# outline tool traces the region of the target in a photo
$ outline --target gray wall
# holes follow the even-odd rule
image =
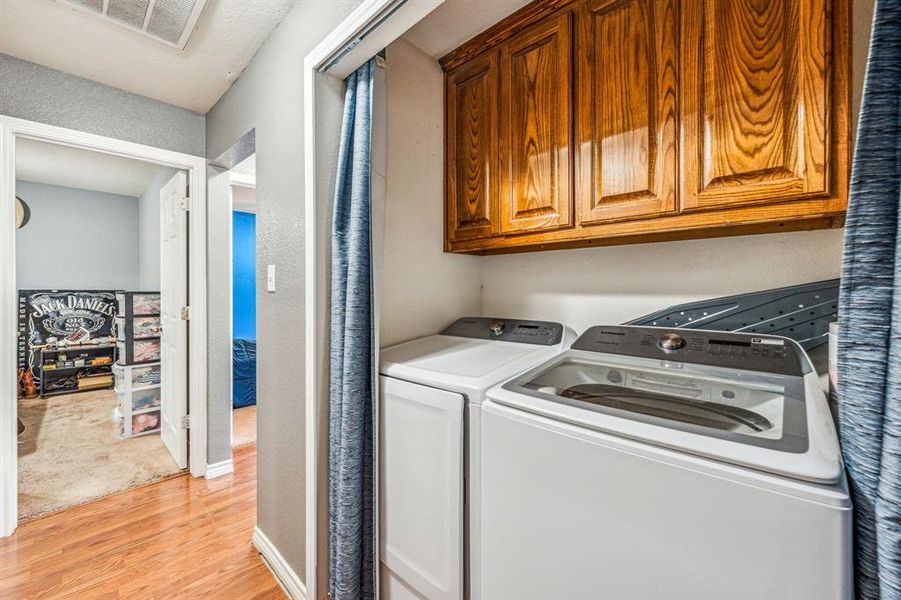
[[[0,54],[0,114],[44,123],[200,156],[204,156],[205,142],[205,117],[187,110],[2,54]]]
[[[138,199],[134,197],[21,181],[16,181],[16,194],[25,200],[31,208],[31,220],[25,227],[17,231],[16,245],[17,286],[21,289],[133,289],[138,285]]]
[[[444,114],[443,110],[444,78],[438,62],[402,38],[387,47],[387,201],[380,306],[380,345],[384,347],[439,331],[460,316],[481,315],[481,281],[482,257],[452,254],[443,252],[444,219],[443,184]]]
[[[138,237],[139,260],[138,284],[136,289],[147,291],[156,291],[160,289],[160,192],[162,188],[173,176],[177,171],[171,168],[162,168],[160,172],[151,182],[138,201],[139,232]]]
[[[228,207],[229,179],[228,171],[208,166],[208,241],[207,245],[208,263],[208,428],[208,465],[231,459],[230,435],[232,403],[232,354],[231,323],[232,300],[231,239],[231,213]]]
[[[304,56],[358,4],[360,0],[300,0],[270,37],[235,84],[207,115],[207,157],[213,159],[223,154],[242,136],[253,128],[256,132],[257,190],[257,256],[258,408],[258,468],[257,523],[300,577],[305,578],[305,416],[303,348],[305,332],[304,303],[303,102],[302,64]],[[277,265],[278,292],[267,294],[264,280],[267,264]],[[225,281],[211,282],[210,295],[227,293]]]

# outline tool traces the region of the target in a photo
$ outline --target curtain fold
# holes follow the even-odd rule
[[[848,471],[855,513],[855,580],[857,597],[864,600],[901,600],[901,0],[877,0],[852,174],[849,207],[847,215],[839,314],[839,424],[845,462]]]
[[[375,514],[375,364],[371,224],[372,87],[376,66],[374,58],[347,78],[332,226],[329,406],[329,587],[332,600],[367,600],[376,597]]]

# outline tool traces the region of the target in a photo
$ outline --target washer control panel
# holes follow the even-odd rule
[[[694,329],[670,329],[634,326],[595,326],[586,331],[573,345],[573,349],[639,357],[723,367],[787,375],[803,375],[811,369],[796,341],[785,338],[752,334],[709,331]]]
[[[547,346],[552,346],[560,343],[563,338],[564,328],[562,324],[543,321],[531,321],[512,319],[476,317],[460,318],[440,333],[446,335],[469,338],[524,343]]]

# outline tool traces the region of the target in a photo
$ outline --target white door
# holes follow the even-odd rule
[[[162,335],[161,340],[161,432],[162,440],[180,468],[187,468],[187,431],[184,425],[184,418],[187,414],[187,322],[182,316],[182,308],[188,306],[187,287],[187,211],[183,208],[187,194],[187,181],[185,172],[179,171],[160,191],[160,235],[161,247],[160,278]]]
[[[434,600],[463,600],[463,422],[464,400],[463,395],[390,378],[380,377],[380,471],[379,509],[380,513],[381,597],[385,600],[429,599]]]

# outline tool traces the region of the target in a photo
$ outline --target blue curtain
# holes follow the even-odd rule
[[[332,600],[355,600],[375,598],[376,565],[375,528],[375,364],[371,237],[371,137],[372,87],[376,66],[374,58],[347,79],[332,227],[329,428],[329,585]]]
[[[839,423],[845,461],[850,480],[855,514],[855,560],[857,597],[862,599],[901,600],[901,201],[901,0],[877,0],[854,161],[846,229],[839,317],[841,328],[839,347]]]

